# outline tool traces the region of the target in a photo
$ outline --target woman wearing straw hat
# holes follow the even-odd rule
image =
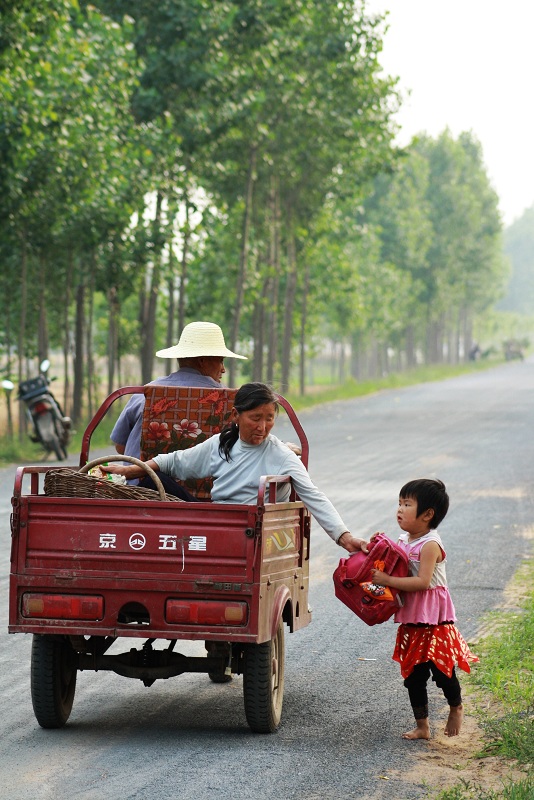
[[[167,376],[154,380],[153,384],[207,388],[223,388],[220,379],[225,372],[224,358],[247,359],[231,351],[226,346],[222,330],[217,324],[204,321],[191,322],[184,327],[177,345],[157,351],[156,356],[167,359],[174,358],[178,359],[179,369]],[[144,396],[138,394],[133,395],[121,413],[111,433],[111,439],[118,454],[139,458]]]

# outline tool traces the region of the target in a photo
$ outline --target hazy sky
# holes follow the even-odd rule
[[[506,226],[534,204],[534,3],[530,0],[507,0],[506,4],[484,0],[366,0],[367,11],[373,13],[390,11],[381,62],[387,74],[399,76],[401,89],[411,91],[397,119],[402,126],[399,142],[405,145],[415,133],[424,132],[436,136],[448,127],[455,138],[461,131],[472,131],[481,144],[488,175],[500,199],[500,208]]]

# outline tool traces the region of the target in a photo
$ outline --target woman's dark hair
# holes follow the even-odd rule
[[[242,385],[237,392],[234,401],[234,407],[238,413],[255,409],[260,406],[271,403],[274,404],[276,413],[278,413],[279,408],[278,403],[278,397],[274,391],[268,385],[258,382],[253,382]],[[233,422],[224,428],[220,435],[219,444],[219,454],[230,462],[230,454],[233,447],[239,437],[239,429],[237,423]]]
[[[401,489],[399,495],[401,499],[411,498],[415,500],[417,504],[417,516],[419,516],[429,509],[434,511],[430,524],[431,529],[436,529],[442,521],[446,515],[449,507],[449,498],[444,483],[438,479],[416,479],[405,484]]]

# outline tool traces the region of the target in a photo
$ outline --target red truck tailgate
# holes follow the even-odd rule
[[[221,575],[231,580],[252,581],[253,560],[250,556],[256,516],[256,507],[205,503],[167,503],[97,499],[60,498],[28,495],[20,498],[20,540],[13,543],[12,569],[20,575],[41,575],[68,572],[74,577],[124,577],[176,578],[182,576]]]

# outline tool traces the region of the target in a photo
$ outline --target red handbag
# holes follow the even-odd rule
[[[341,559],[333,575],[335,596],[370,626],[381,623],[390,618],[401,604],[401,594],[399,590],[388,587],[379,587],[372,584],[371,569],[378,568],[391,576],[402,577],[408,576],[408,558],[403,549],[383,534],[379,534],[368,544],[369,554],[359,551]]]

